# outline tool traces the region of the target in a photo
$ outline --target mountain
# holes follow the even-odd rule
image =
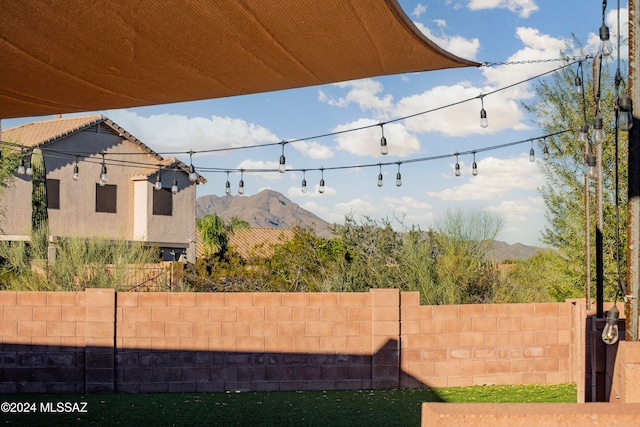
[[[331,225],[314,214],[302,208],[278,192],[266,189],[257,194],[249,196],[235,196],[227,195],[220,197],[215,195],[199,196],[196,201],[196,217],[199,218],[205,215],[215,213],[226,220],[235,216],[248,222],[251,227],[258,228],[279,228],[286,229],[291,228],[296,224],[315,229],[317,235],[323,237],[330,237],[333,233],[328,229]],[[491,249],[486,258],[496,263],[500,263],[506,260],[529,259],[542,249],[517,243],[512,245],[499,241],[494,241]]]
[[[331,225],[314,214],[302,208],[278,192],[266,189],[257,194],[249,196],[236,196],[226,195],[221,197],[214,195],[201,196],[196,199],[196,217],[198,218],[214,213],[225,219],[237,217],[248,222],[251,227],[266,228],[291,228],[297,224],[306,227],[315,229],[317,236],[328,237],[332,235],[329,229]]]

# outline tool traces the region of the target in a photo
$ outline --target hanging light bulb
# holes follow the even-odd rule
[[[595,154],[591,153],[588,153],[586,157],[585,170],[586,175],[591,179],[595,179],[597,175],[597,171],[596,158]]]
[[[78,161],[78,157],[76,154],[75,166],[74,164],[73,175],[73,179],[74,181],[78,181],[79,179],[79,170]]]
[[[579,95],[583,93],[583,84],[581,76],[582,72],[582,61],[579,61],[578,64],[576,71],[576,75],[574,80],[575,88],[576,86],[576,91]]]
[[[280,173],[284,173],[286,170],[286,160],[284,154],[284,147],[285,143],[284,141],[280,144],[282,144],[282,153],[280,157],[279,162],[278,170]]]
[[[588,135],[589,129],[588,124],[584,123],[581,125],[581,129],[579,134],[578,137],[579,142],[583,143],[583,144],[588,142]]]
[[[25,171],[26,175],[31,176],[33,175],[33,170],[31,162],[31,158],[27,167]]]
[[[610,34],[609,29],[604,22],[604,9],[603,11],[603,22],[599,30],[599,35],[602,42],[601,49],[603,56],[607,56],[611,55],[612,51],[612,47],[610,41]]]
[[[106,154],[102,153],[102,163],[100,176],[99,181],[99,185],[104,186],[108,181],[108,177],[107,170],[105,162],[105,155]]]
[[[162,189],[161,174],[161,170],[160,167],[156,176],[156,181],[154,185],[154,189],[159,191],[160,190]]]
[[[304,171],[303,169],[303,177],[301,185],[301,191],[302,193],[306,193],[307,191],[306,172],[305,169]]]
[[[619,311],[615,305],[607,312],[606,320],[606,324],[603,330],[601,337],[604,343],[610,345],[614,344],[618,341],[619,337],[619,329],[617,324],[619,316]]]
[[[398,163],[398,171],[396,175],[396,186],[398,187],[402,186],[402,181],[401,177],[400,168],[401,163]]]
[[[377,185],[378,187],[382,187],[383,185],[383,175],[381,169],[381,164],[379,164],[380,170],[379,175],[378,173],[378,178]]]
[[[171,189],[172,194],[176,194],[178,193],[177,174],[177,168],[174,168],[174,178],[173,183]]]
[[[592,137],[593,139],[593,143],[595,144],[599,144],[603,142],[605,138],[605,134],[603,130],[603,122],[602,118],[599,114],[594,117],[593,123],[594,121],[594,129]]]
[[[241,169],[241,175],[238,188],[238,194],[244,194],[244,190],[243,169]]]
[[[17,173],[20,175],[26,174],[25,173],[25,163],[24,158],[21,158],[20,163],[17,169]]]
[[[460,165],[458,161],[458,155],[456,152],[455,157],[456,155],[456,161],[454,169],[455,171],[455,176],[458,176],[458,178],[461,174],[461,169]]]
[[[618,107],[617,124],[619,129],[625,131],[629,131],[633,124],[632,109],[632,101],[630,97],[624,92],[618,99]]]
[[[475,158],[475,152],[473,152],[473,156],[472,171],[472,175],[474,176],[478,175],[478,169],[477,164]]]
[[[488,127],[488,122],[486,110],[485,111],[483,101],[484,95],[480,95],[481,103],[480,120],[480,124],[482,128],[484,128]]]
[[[387,155],[388,153],[388,148],[387,141],[384,135],[384,129],[383,124],[380,124],[381,128],[382,136],[380,140],[380,151],[382,155]]]
[[[225,193],[226,195],[230,195],[231,191],[231,187],[229,179],[229,171],[226,172],[227,176],[227,179],[225,185]]]
[[[529,154],[529,161],[531,162],[535,162],[535,154],[533,146],[533,142],[531,139],[531,146],[532,144]]]
[[[189,178],[190,182],[195,182],[197,179],[197,175],[195,171],[195,168],[192,162],[192,156],[194,152],[193,151],[189,151],[190,160],[189,173]]]
[[[545,143],[545,146],[543,148],[543,157],[545,161],[550,159],[550,154],[548,148]]]
[[[325,182],[323,176],[323,170],[321,167],[321,179],[319,185],[319,190],[318,188],[319,193],[324,193],[325,189]]]

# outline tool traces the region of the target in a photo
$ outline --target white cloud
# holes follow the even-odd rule
[[[325,189],[324,193],[319,193],[319,181],[313,183],[310,179],[306,178],[307,182],[307,190],[304,194],[301,190],[301,186],[292,186],[287,189],[287,193],[290,197],[305,198],[313,198],[311,199],[319,198],[336,195],[336,189],[325,184]],[[317,214],[316,210],[310,209],[306,207],[304,208]],[[316,209],[315,205],[313,209]]]
[[[437,26],[442,27],[446,27],[447,25],[445,20],[441,19],[434,19],[433,21]]]
[[[372,127],[355,131],[343,133],[336,136],[336,140],[338,144],[337,148],[355,155],[364,156],[381,157],[380,148],[380,141],[382,134],[380,126],[372,126],[378,123],[370,119],[359,119],[357,121],[341,125],[332,130],[336,132],[370,126]],[[389,123],[384,125],[384,134],[387,142],[390,155],[399,156],[407,156],[415,153],[420,150],[420,144],[417,138],[408,132],[406,127],[400,123]]]
[[[333,151],[328,147],[313,141],[297,141],[290,144],[295,148],[295,149],[311,159],[328,159],[333,157]]]
[[[389,94],[382,97],[377,96],[383,89],[383,85],[378,81],[368,78],[364,79],[344,82],[333,84],[342,89],[347,89],[347,93],[344,97],[336,98],[329,97],[322,91],[319,92],[319,100],[333,106],[345,107],[352,103],[356,104],[363,110],[370,110],[377,111],[382,114],[393,106],[393,96]]]
[[[264,127],[235,118],[214,116],[210,118],[198,117],[191,117],[168,113],[143,117],[130,110],[111,110],[105,114],[140,140],[158,152],[167,151],[176,151],[176,148],[190,149],[196,151],[245,146],[280,141],[277,137]]]
[[[352,215],[355,220],[358,221],[362,220],[366,216],[371,216],[375,217],[378,214],[384,212],[383,207],[377,204],[372,204],[365,200],[357,198],[345,203],[338,203],[333,207],[333,211],[327,215],[330,222],[337,223],[344,223],[345,216]]]
[[[468,8],[472,10],[491,9],[500,8],[507,9],[518,14],[521,18],[526,18],[539,9],[534,0],[469,0]]]
[[[477,38],[467,39],[461,36],[452,36],[442,33],[438,35],[433,32],[423,24],[418,22],[413,22],[419,30],[432,41],[442,48],[460,57],[467,59],[475,59],[480,46],[480,42]]]
[[[411,14],[411,15],[416,17],[417,18],[418,18],[427,11],[427,6],[418,3]]]
[[[529,198],[514,200],[505,200],[496,205],[488,206],[484,210],[496,213],[503,217],[507,223],[527,223],[531,214],[543,215],[545,209],[544,200],[540,197],[529,197]]]
[[[461,167],[463,172],[462,178],[467,177],[463,184],[440,191],[426,193],[431,197],[449,201],[496,200],[503,198],[512,190],[536,190],[541,182],[544,182],[544,176],[535,162],[530,162],[527,155],[518,158],[500,159],[489,157],[481,159],[477,157],[478,171],[478,176],[471,176],[471,172],[468,167]]]

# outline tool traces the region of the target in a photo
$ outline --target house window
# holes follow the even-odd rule
[[[169,188],[162,188],[159,190],[153,190],[153,215],[157,215],[172,216],[172,194]]]
[[[60,209],[60,180],[56,179],[46,179],[47,203],[48,209]]]
[[[116,213],[117,199],[117,185],[106,185],[102,186],[96,183],[96,205],[95,212],[112,213]]]

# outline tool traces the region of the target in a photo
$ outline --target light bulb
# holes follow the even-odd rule
[[[549,160],[550,156],[550,154],[547,146],[544,146],[543,151],[543,156],[544,160]]]
[[[73,180],[78,181],[79,179],[79,168],[77,164],[74,167],[73,176]]]
[[[244,181],[242,179],[239,181],[238,194],[244,194]]]
[[[535,153],[533,148],[530,149],[529,157],[529,161],[531,162],[535,162]]]
[[[480,112],[480,116],[481,120],[480,119],[480,124],[482,128],[487,128],[488,126],[488,122],[486,110],[483,107]]]
[[[603,23],[600,28],[599,31],[599,35],[602,42],[602,54],[605,56],[609,56],[612,52],[612,48],[609,38],[610,40],[609,28]]]
[[[325,183],[324,179],[321,179],[319,185],[319,190],[318,188],[319,193],[324,193],[325,189]]]
[[[585,123],[584,122],[581,126],[581,129],[578,138],[579,142],[583,143],[587,143],[588,141],[588,133],[589,129],[587,124]]]
[[[33,174],[33,170],[30,164],[26,169],[25,173],[29,176],[31,176]]]
[[[606,320],[606,324],[604,328],[601,336],[604,343],[609,345],[614,344],[618,341],[619,337],[619,331],[617,323],[619,316],[619,312],[615,304],[607,313]]]
[[[189,168],[189,179],[191,182],[195,182],[197,179],[197,175],[195,171],[195,168],[192,163]]]
[[[579,75],[575,77],[575,82],[576,90],[578,94],[582,94],[582,80]]]
[[[382,187],[383,185],[383,174],[381,173],[379,173],[378,178],[377,185],[378,187]]]
[[[178,192],[178,188],[177,181],[178,180],[174,179],[173,184],[171,188],[171,190],[172,194],[176,194]]]
[[[396,176],[396,186],[398,187],[402,186],[401,174],[399,171]]]
[[[389,151],[388,152],[388,147],[386,138],[383,136],[382,135],[380,142],[380,151],[382,155],[387,155]]]
[[[599,144],[603,142],[605,138],[605,134],[602,128],[603,126],[602,117],[598,115],[594,117],[594,128],[592,137],[593,139],[593,143],[595,144]]]
[[[228,195],[230,195],[231,191],[230,181],[229,183],[228,179],[225,184],[225,193]]]
[[[157,190],[161,190],[162,188],[162,184],[160,174],[158,174],[156,178],[156,181],[154,185],[154,189]]]
[[[632,106],[632,101],[630,97],[626,94],[622,94],[618,100],[618,105],[619,109],[617,118],[618,128],[624,131],[629,131],[633,125]]]
[[[107,169],[105,165],[103,163],[100,177],[100,185],[103,186],[108,182],[108,178]]]
[[[278,171],[283,174],[286,170],[286,160],[284,155],[281,155],[279,161]]]
[[[302,193],[306,193],[307,191],[307,184],[306,179],[303,179],[301,185],[301,191]]]
[[[25,174],[25,166],[24,159],[21,159],[20,164],[18,167],[17,172],[19,175]]]
[[[457,162],[456,161],[455,168],[455,176],[460,176],[461,174],[461,168],[459,163]]]
[[[594,154],[590,153],[586,155],[585,173],[587,174],[588,178],[593,179],[597,176],[596,157]]]
[[[477,163],[474,161],[472,165],[472,175],[474,176],[478,175],[478,172]]]

